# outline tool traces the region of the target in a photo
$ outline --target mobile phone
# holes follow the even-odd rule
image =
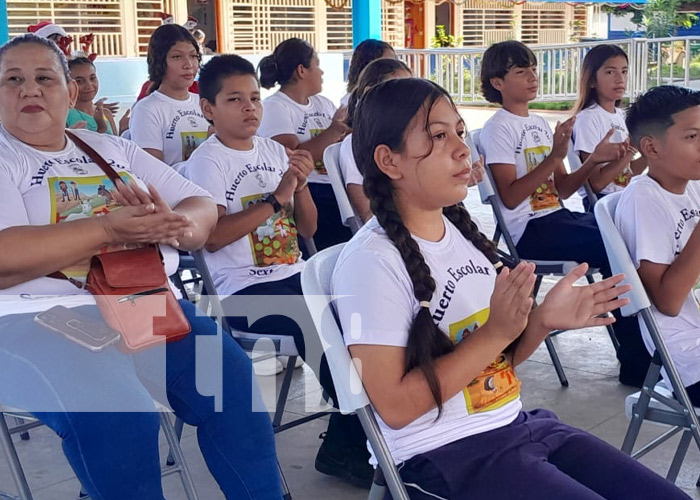
[[[94,352],[99,352],[120,340],[120,333],[113,329],[103,322],[80,313],[74,310],[59,305],[37,314],[34,319],[39,324],[51,330],[59,333],[80,345]]]

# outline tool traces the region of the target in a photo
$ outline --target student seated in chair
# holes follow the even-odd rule
[[[614,222],[622,234],[641,279],[653,304],[654,314],[692,403],[700,407],[700,230],[697,225],[700,214],[700,130],[700,92],[673,86],[662,86],[652,89],[640,97],[628,110],[626,121],[634,145],[648,162],[649,170],[647,174],[634,177],[620,197]],[[651,353],[654,348],[644,324],[640,321],[645,342]]]
[[[652,500],[688,499],[679,489],[638,462],[598,438],[567,425],[547,410],[522,411],[517,365],[527,359],[552,329],[611,324],[614,318],[598,316],[628,302],[616,297],[630,286],[615,287],[622,275],[581,287],[573,285],[588,269],[583,263],[551,289],[540,306],[534,309],[531,295],[535,279],[533,264],[522,262],[512,271],[503,268],[492,243],[480,232],[461,203],[466,196],[471,171],[470,150],[464,141],[465,125],[447,92],[430,80],[397,79],[378,84],[364,96],[355,115],[353,148],[375,216],[357,232],[340,254],[330,283],[346,343],[356,362],[388,447],[413,500],[451,499],[536,500]]]
[[[263,113],[259,84],[254,68],[250,62],[236,55],[221,55],[213,58],[202,68],[199,83],[202,112],[217,131],[196,150],[186,164],[185,175],[212,194],[218,208],[218,222],[205,247],[205,258],[219,295],[262,296],[267,310],[274,312],[276,308],[271,296],[290,296],[300,299],[302,294],[300,278],[304,264],[298,244],[298,236],[311,238],[316,230],[317,211],[307,183],[308,176],[315,169],[311,153],[303,149],[289,150],[276,141],[256,135]],[[344,416],[336,412],[331,417],[329,428],[315,464],[319,470],[370,487],[372,474],[365,445],[366,439],[356,416]],[[229,321],[234,328],[251,332],[293,336],[300,357],[305,358],[304,332],[297,322],[283,314],[270,314],[249,325],[246,317],[232,317]],[[332,398],[334,393],[330,378],[320,381]]]
[[[509,41],[492,45],[484,54],[481,70],[482,91],[486,100],[503,105],[483,126],[480,138],[486,163],[492,172],[496,188],[500,196],[503,215],[520,257],[528,259],[586,262],[606,277],[611,274],[604,246],[594,215],[590,213],[573,212],[563,207],[561,202],[576,192],[600,163],[616,160],[625,154],[627,148],[622,144],[612,144],[610,140],[613,130],[609,131],[580,168],[568,174],[562,161],[566,156],[574,122],[573,117],[557,126],[553,134],[545,119],[528,111],[528,103],[537,97],[538,86],[537,63],[534,53],[521,42]],[[621,363],[620,382],[640,387],[648,368],[650,359],[642,341],[637,321],[617,315],[618,321],[613,328],[620,345],[617,355]]]

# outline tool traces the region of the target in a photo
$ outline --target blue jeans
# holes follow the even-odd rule
[[[230,336],[222,335],[222,373],[219,377],[221,411],[215,410],[215,398],[197,391],[214,394],[211,384],[202,382],[201,365],[216,364],[216,359],[207,359],[208,352],[196,345],[196,339],[217,334],[215,322],[204,316],[197,316],[195,307],[187,301],[179,301],[192,326],[192,333],[182,340],[134,354],[128,355],[113,347],[94,353],[35,323],[32,314],[0,316],[0,403],[30,411],[60,436],[65,454],[83,487],[96,500],[127,499],[164,500],[161,482],[158,441],[159,420],[152,398],[164,395],[175,414],[185,422],[196,427],[199,445],[209,469],[228,499],[281,499],[281,493],[272,428],[267,413],[251,411],[253,407],[261,408],[260,396],[253,380],[250,359]],[[99,311],[93,305],[77,308],[83,314],[99,318]]]

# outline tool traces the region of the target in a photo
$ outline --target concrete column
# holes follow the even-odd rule
[[[381,39],[381,0],[352,0],[353,45],[355,47],[363,41],[370,38]]]
[[[7,8],[7,4],[6,0],[0,0],[0,44],[2,44],[9,40],[9,20]]]

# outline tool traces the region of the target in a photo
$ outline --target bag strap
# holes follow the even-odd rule
[[[116,188],[116,181],[121,179],[114,169],[106,162],[106,160],[89,145],[75,134],[67,130],[66,131],[66,135],[97,164],[114,184]],[[77,287],[81,289],[85,287],[83,283],[67,276],[62,271],[58,271],[47,275],[50,278],[67,280]]]
[[[94,150],[91,146],[81,139],[75,134],[68,130],[66,130],[66,135],[96,163],[116,186],[116,181],[121,179],[114,169],[108,164],[101,155]]]

